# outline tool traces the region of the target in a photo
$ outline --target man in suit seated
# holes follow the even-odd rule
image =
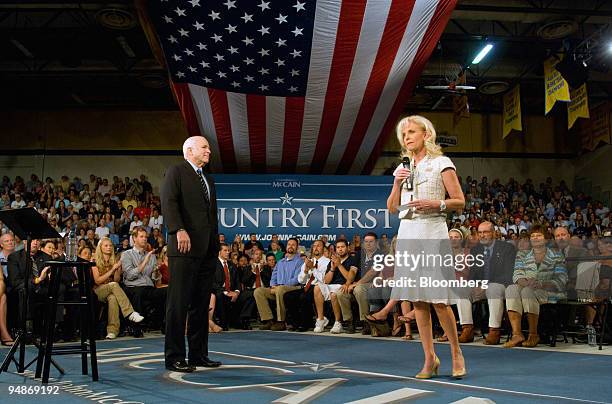
[[[255,289],[263,287],[269,288],[273,269],[276,264],[275,256],[271,253],[267,255],[264,262],[262,257],[263,252],[258,249],[253,254],[249,264],[241,268],[242,272],[241,275],[242,291],[238,299],[240,306],[241,304],[240,318],[242,329],[246,330],[251,329],[250,321],[256,314],[257,305],[254,296]]]
[[[215,308],[216,314],[224,331],[229,330],[230,323],[233,327],[237,321],[239,310],[239,296],[241,293],[240,277],[237,269],[229,259],[230,251],[228,244],[222,243],[218,255],[218,259],[216,263],[215,276],[213,287],[213,292],[216,297],[216,304]]]
[[[512,278],[514,270],[516,251],[512,243],[494,239],[494,224],[485,220],[478,226],[479,244],[470,250],[470,254],[475,257],[479,256],[483,257],[484,265],[470,268],[469,279],[474,280],[488,280],[488,288],[474,287],[466,298],[460,299],[457,305],[458,309],[460,322],[462,326],[462,332],[458,339],[460,343],[474,342],[474,330],[472,314],[472,303],[486,298],[489,306],[489,332],[484,342],[488,345],[495,345],[499,344],[501,324],[504,310],[505,288],[512,283]]]

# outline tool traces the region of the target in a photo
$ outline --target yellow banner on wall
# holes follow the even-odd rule
[[[574,124],[578,118],[589,118],[588,98],[586,86],[586,83],[570,92],[571,100],[567,105],[568,113],[568,129],[571,129]]]
[[[611,142],[610,110],[610,104],[606,102],[593,109],[591,112],[591,117],[590,121],[591,125],[591,132],[593,147],[597,147],[601,144],[610,144]]]
[[[548,114],[556,102],[557,101],[570,102],[569,86],[567,82],[555,68],[556,64],[562,60],[554,56],[544,61],[545,96],[545,114]]]
[[[507,92],[503,97],[503,129],[502,133],[504,138],[509,135],[512,130],[522,131],[521,107],[520,100],[520,88],[517,84],[513,89]]]

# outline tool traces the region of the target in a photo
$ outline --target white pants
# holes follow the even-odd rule
[[[459,299],[457,305],[461,325],[469,325],[473,324],[472,307],[472,303],[482,300],[487,299],[489,308],[489,328],[500,328],[503,316],[505,295],[505,285],[494,283],[489,283],[487,289],[473,288],[468,299]]]
[[[548,303],[548,293],[542,289],[533,289],[530,287],[524,287],[517,284],[512,284],[506,290],[506,305],[508,311],[514,311],[520,314],[527,313],[539,315],[540,309],[540,305]]]

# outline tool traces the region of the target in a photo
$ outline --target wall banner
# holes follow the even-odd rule
[[[587,94],[586,83],[581,86],[571,91],[571,101],[567,104],[568,112],[568,129],[571,129],[574,124],[578,118],[589,118],[588,96]]]
[[[507,92],[503,97],[503,129],[502,133],[504,138],[508,136],[512,130],[522,131],[521,105],[520,102],[520,86],[516,85],[513,89]]]
[[[397,214],[390,214],[386,208],[386,200],[391,190],[393,178],[389,176],[329,176],[307,175],[241,175],[219,174],[213,176],[216,182],[219,220],[219,232],[224,234],[230,244],[237,233],[246,239],[250,233],[256,233],[266,248],[272,234],[278,234],[281,242],[291,237],[299,237],[305,247],[325,234],[332,243],[342,234],[350,241],[355,234],[363,235],[371,230],[379,236],[385,232],[390,240],[397,232],[399,221]]]
[[[548,114],[557,101],[568,102],[570,101],[569,86],[565,79],[562,76],[560,72],[555,69],[556,64],[560,62],[563,58],[552,56],[544,62],[545,97],[545,114]]]

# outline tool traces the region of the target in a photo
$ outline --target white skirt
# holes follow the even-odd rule
[[[394,280],[402,285],[393,287],[391,295],[392,299],[406,300],[414,302],[419,301],[438,304],[452,304],[458,297],[457,293],[451,286],[446,286],[448,280],[455,279],[454,267],[449,265],[448,257],[453,257],[448,237],[448,230],[444,216],[435,218],[406,219],[400,220],[396,252],[396,258],[401,257],[401,262],[396,262],[394,273]]]

